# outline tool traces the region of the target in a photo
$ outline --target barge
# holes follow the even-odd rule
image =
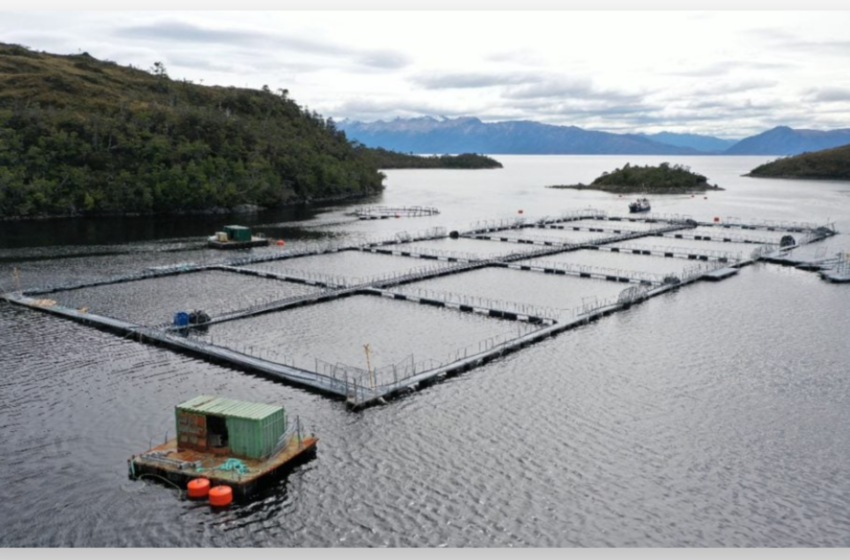
[[[212,486],[224,485],[231,488],[236,499],[245,499],[315,455],[318,439],[313,435],[306,436],[299,419],[289,424],[284,407],[203,395],[177,405],[175,410],[177,437],[128,459],[129,476],[134,479],[148,475],[162,478],[185,488],[192,479],[206,478]]]
[[[268,246],[270,240],[261,235],[253,235],[250,228],[236,225],[224,226],[224,231],[218,232],[214,235],[208,238],[208,246],[217,249],[241,249]]]

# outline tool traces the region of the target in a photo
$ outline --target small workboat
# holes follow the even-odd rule
[[[639,198],[635,201],[629,204],[629,209],[631,213],[650,212],[651,208],[650,204],[647,198]]]

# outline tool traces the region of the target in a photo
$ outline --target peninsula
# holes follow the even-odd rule
[[[850,181],[850,144],[844,146],[782,158],[755,168],[747,175],[753,177],[804,179]]]
[[[421,156],[396,152],[379,148],[372,148],[371,150],[378,168],[383,169],[495,169],[503,167],[501,163],[494,159],[483,155],[467,153],[457,155]]]

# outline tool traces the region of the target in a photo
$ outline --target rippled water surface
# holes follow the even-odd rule
[[[0,504],[0,544],[7,546],[395,546],[850,546],[850,430],[850,312],[850,287],[825,283],[813,273],[759,263],[720,283],[699,282],[568,332],[388,404],[353,413],[340,401],[7,304],[0,304]],[[584,182],[625,163],[685,163],[726,189],[707,197],[654,197],[653,210],[711,220],[713,216],[821,221],[831,218],[840,231],[850,232],[850,184],[749,179],[740,175],[769,158],[535,157],[502,156],[505,169],[484,171],[389,171],[387,192],[371,203],[438,206],[443,213],[431,218],[360,222],[346,217],[351,205],[263,214],[239,220],[291,246],[322,239],[348,239],[442,226],[455,230],[477,220],[517,216],[537,217],[590,206],[624,212],[627,200],[598,192],[542,189],[547,184]],[[126,459],[173,434],[173,405],[207,393],[284,405],[320,436],[317,456],[252,502],[214,513],[205,505],[182,500],[170,487],[127,479]],[[223,224],[213,219],[96,221],[0,224],[0,290],[96,278],[161,265],[232,258],[205,248],[202,240]],[[357,361],[367,341],[387,364],[411,352],[442,353],[517,325],[368,295],[215,326],[206,336],[243,338],[266,348]],[[138,321],[166,322],[178,304],[221,311],[249,300],[248,291],[275,298],[306,287],[225,273],[205,273],[63,293],[74,302]],[[538,305],[568,306],[585,298],[615,296],[623,286],[602,281],[550,276],[536,272],[493,269],[432,280],[419,286]],[[361,277],[393,270],[398,262],[432,266],[432,261],[350,253],[341,260],[283,261],[279,267]],[[496,254],[535,246],[473,239],[419,243],[440,250]],[[593,256],[617,268],[664,272],[659,263],[689,263],[649,257],[639,263],[623,255],[599,252]],[[651,238],[649,244],[729,250],[730,243]],[[850,238],[844,234],[800,253],[850,250]],[[734,244],[745,253],[756,245]]]

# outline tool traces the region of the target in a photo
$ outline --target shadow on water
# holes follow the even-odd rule
[[[367,202],[371,199],[330,203],[296,205],[253,213],[168,216],[124,216],[89,218],[64,218],[45,220],[17,221],[0,222],[0,248],[21,248],[26,247],[108,245],[143,242],[211,235],[225,224],[234,223],[253,227],[259,232],[271,237],[321,237],[320,233],[302,231],[298,224],[339,207]]]

